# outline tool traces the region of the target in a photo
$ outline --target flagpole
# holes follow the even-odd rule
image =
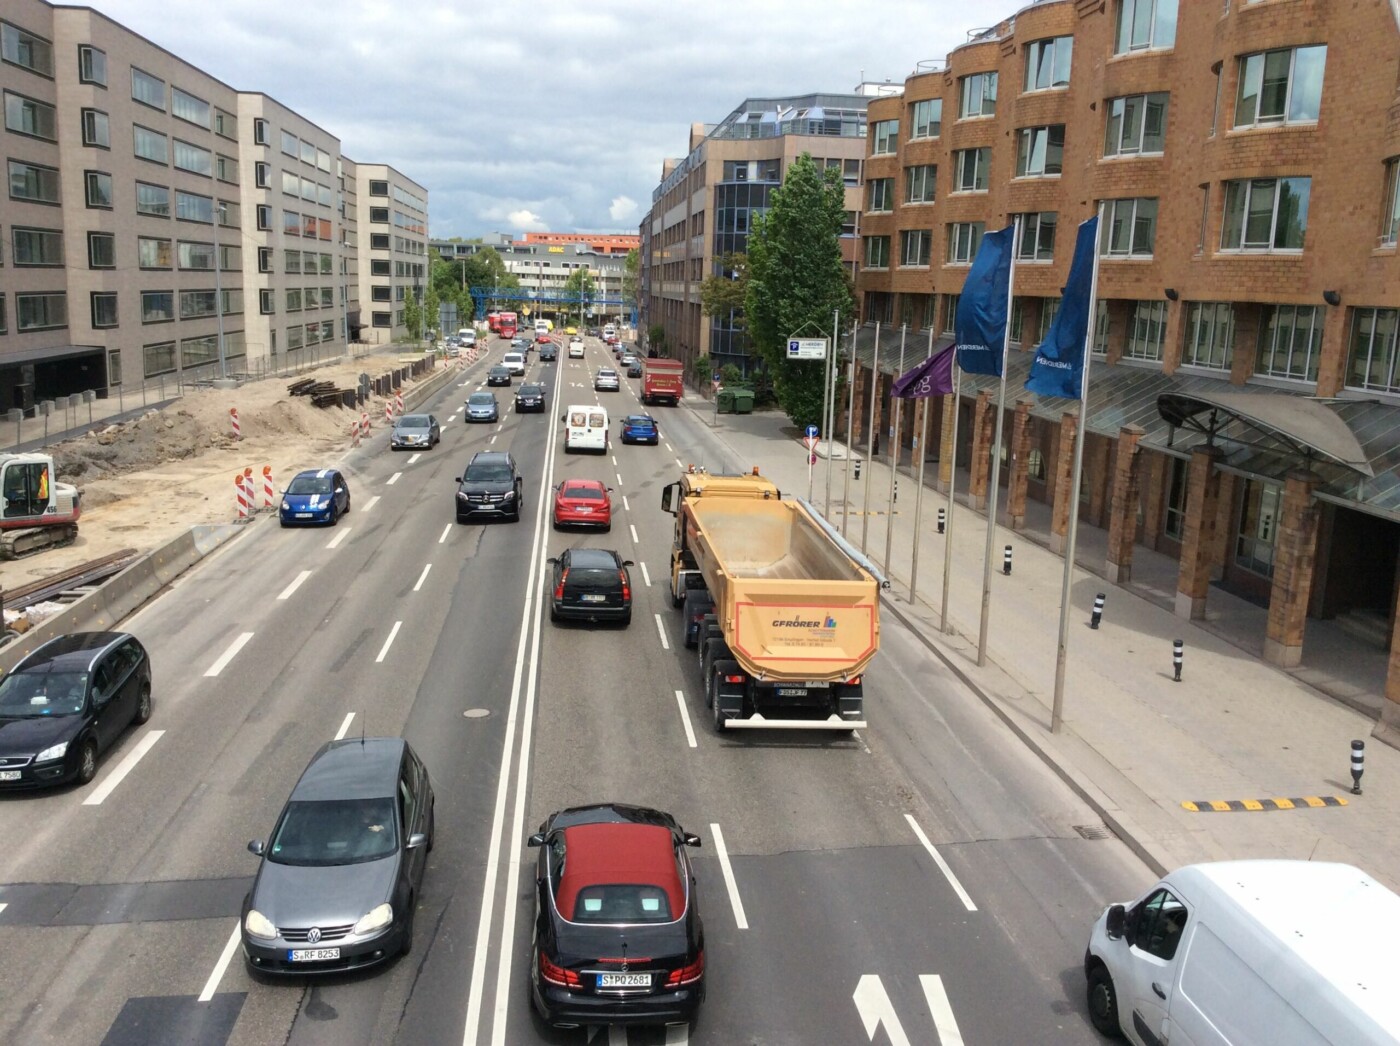
[[[1007,304],[1007,322],[1004,330],[1000,380],[994,439],[988,480],[987,525],[984,555],[984,572],[977,658],[977,666],[985,665],[991,596],[991,568],[995,536],[1001,450],[1003,436],[1010,333],[1010,321],[1014,290],[1014,274],[1021,229],[1021,220],[1018,214],[1015,219],[1008,275]]]
[[[1051,717],[1051,731],[1053,735],[1061,731],[1068,642],[1068,619],[1076,546],[1083,453],[1087,428],[1087,407],[1091,351],[1096,335],[1097,313],[1097,281],[1099,273],[1100,249],[1096,241],[1093,259],[1090,302],[1083,355],[1078,421],[1076,429],[1071,485],[1071,495],[1062,585],[1060,615]],[[1102,234],[1104,208],[1101,202],[1097,215],[1096,238]]]
[[[950,448],[941,448],[940,454],[949,453],[952,457],[947,497],[947,512],[943,571],[942,598],[940,625],[945,634],[952,634],[953,630],[948,617],[954,522],[956,467],[956,456],[960,409],[961,368],[955,361],[953,411],[953,419]]]
[[[844,539],[847,534],[847,526],[851,477],[854,398],[855,387],[856,339],[857,328],[853,328],[852,349],[848,369],[848,401],[845,468],[844,473],[841,535]]]
[[[889,574],[892,548],[892,530],[895,500],[897,493],[897,471],[900,454],[900,428],[903,398],[894,398],[894,422],[891,448],[890,487],[887,503],[887,520],[885,554],[882,564],[885,572]],[[904,374],[905,354],[905,343],[907,332],[907,323],[901,325],[900,358],[898,374]]]
[[[916,587],[920,538],[922,497],[924,490],[924,480],[929,420],[929,397],[922,401],[922,423],[919,435],[916,440],[916,446],[919,456],[917,474],[912,556],[910,582],[910,604],[916,604]],[[926,360],[930,360],[933,355],[933,328],[929,327],[929,342]]]
[[[880,321],[876,320],[874,352],[873,356],[870,405],[868,424],[867,456],[872,468],[874,463],[875,415],[878,404],[878,365],[880,342]],[[873,475],[867,477],[867,482],[864,489],[862,531],[860,548],[862,555],[866,553],[869,524],[869,511],[870,489],[873,484]]]
[[[837,369],[836,357],[839,344],[839,308],[834,310],[833,330],[828,350],[827,366],[824,382],[824,401],[823,414],[819,439],[825,438],[828,442],[824,515],[830,520],[831,475],[834,443],[835,384],[833,379]]]

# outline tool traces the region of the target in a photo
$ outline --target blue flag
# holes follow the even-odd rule
[[[1086,344],[1090,314],[1094,302],[1093,269],[1097,242],[1098,216],[1079,224],[1073,259],[1061,303],[1043,343],[1036,349],[1025,388],[1041,396],[1078,399],[1081,395]]]
[[[996,232],[985,234],[964,284],[958,305],[955,323],[956,348],[959,366],[967,373],[1001,375],[1005,343],[1009,284],[1015,225]]]

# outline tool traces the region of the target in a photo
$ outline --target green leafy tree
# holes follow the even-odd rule
[[[424,296],[423,305],[424,322],[429,331],[436,330],[440,327],[440,308],[441,300],[437,288],[430,283]]]
[[[585,267],[581,267],[574,270],[566,280],[564,284],[564,290],[567,295],[578,295],[577,309],[579,318],[579,324],[582,325],[586,303],[595,293],[595,284],[591,271]],[[572,305],[566,303],[566,309],[572,309]]]
[[[624,309],[637,310],[639,303],[640,258],[638,248],[631,248],[625,257],[621,288],[621,296],[623,300]]]
[[[705,315],[713,317],[728,317],[732,311],[741,314],[735,317],[736,326],[743,327],[742,314],[745,304],[749,279],[747,255],[741,252],[733,252],[723,255],[718,262],[719,272],[704,279],[701,285],[701,307]]]
[[[819,422],[823,400],[824,367],[819,361],[789,361],[784,350],[788,336],[829,333],[834,311],[840,309],[843,316],[852,316],[854,299],[841,256],[840,232],[845,216],[844,190],[839,170],[820,171],[806,152],[789,167],[783,185],[773,191],[770,210],[756,221],[748,243],[748,281],[745,306],[750,341],[772,376],[778,403],[796,425]]]
[[[409,288],[404,298],[404,322],[410,340],[416,341],[420,339],[422,332],[424,315],[422,304],[419,300],[415,288]]]

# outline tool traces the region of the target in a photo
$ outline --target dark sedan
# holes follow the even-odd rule
[[[401,738],[355,738],[327,743],[314,756],[292,792],[269,841],[250,841],[248,850],[263,859],[242,910],[241,932],[244,955],[250,968],[267,973],[296,974],[338,972],[372,965],[411,950],[415,914],[427,854],[434,842],[434,796],[425,766]]]
[[[628,568],[633,561],[623,559],[616,551],[590,548],[572,548],[548,560],[553,567],[552,595],[550,613],[551,620],[574,619],[592,622],[615,621],[625,627],[631,623],[632,595]]]
[[[441,428],[437,419],[432,414],[405,414],[398,418],[391,433],[390,445],[393,450],[403,449],[424,448],[430,449],[441,441]]]
[[[533,412],[544,412],[546,408],[545,403],[545,389],[543,385],[532,383],[521,384],[515,395],[515,409],[516,413]]]
[[[705,993],[704,931],[696,896],[696,881],[687,848],[701,846],[700,837],[684,831],[671,815],[657,810],[616,803],[566,809],[552,814],[528,843],[539,850],[536,874],[534,950],[530,969],[532,1003],[545,1022],[557,1028],[600,1025],[686,1024],[695,1020]]]
[[[54,638],[21,659],[0,683],[0,790],[43,787],[69,781],[86,784],[95,777],[99,755],[115,743],[128,726],[147,723],[152,713],[150,660],[143,646],[131,635],[119,632],[73,633]]]
[[[546,342],[539,347],[539,358],[541,362],[554,361],[557,359],[557,348],[553,342]]]
[[[507,387],[511,385],[511,372],[504,366],[497,365],[490,368],[487,374],[486,386],[505,386]]]
[[[279,510],[280,525],[325,523],[334,526],[341,515],[350,512],[350,496],[344,476],[335,469],[305,470],[295,476],[284,493]]]

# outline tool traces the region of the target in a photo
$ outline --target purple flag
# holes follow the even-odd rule
[[[892,397],[910,399],[928,398],[937,395],[945,395],[953,392],[952,368],[955,360],[955,346],[950,345],[899,377],[893,384]]]

